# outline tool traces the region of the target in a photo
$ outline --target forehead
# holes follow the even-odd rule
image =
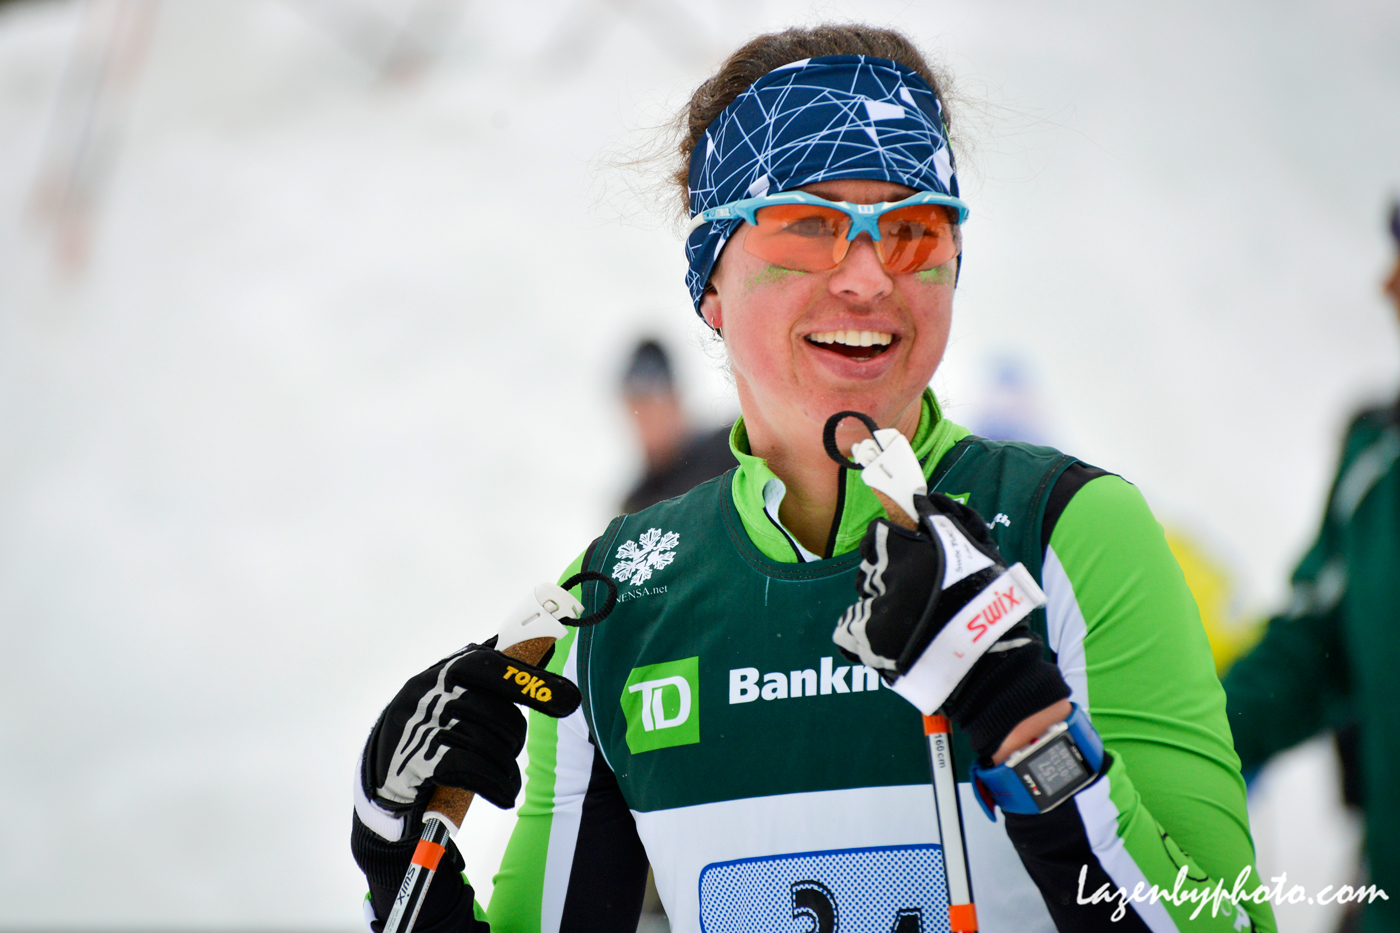
[[[889,181],[866,179],[827,180],[803,186],[798,189],[828,200],[867,204],[901,200],[917,193],[916,189]]]

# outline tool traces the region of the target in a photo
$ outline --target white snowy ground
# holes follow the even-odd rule
[[[1395,4],[828,2],[635,3],[629,18],[602,0],[463,5],[439,60],[413,82],[386,82],[321,25],[334,2],[164,2],[99,221],[92,264],[75,282],[54,275],[51,242],[26,217],[53,101],[78,16],[73,3],[23,3],[0,8],[0,818],[0,927],[356,928],[363,885],[347,853],[351,769],[369,723],[406,674],[485,633],[524,586],[553,575],[601,529],[636,463],[612,392],[619,360],[642,331],[697,346],[677,238],[628,173],[607,167],[742,38],[784,24],[853,18],[898,26],[944,57],[975,101],[962,179],[972,211],[953,347],[935,383],[954,417],[974,411],[988,358],[1009,352],[1031,361],[1060,444],[1139,483],[1162,516],[1193,529],[1236,565],[1247,609],[1278,606],[1289,567],[1313,533],[1342,421],[1353,404],[1395,388],[1397,331],[1376,291],[1389,249],[1380,227],[1382,199],[1400,183],[1400,14]],[[1263,858],[1300,874],[1344,834],[1308,813],[1328,791],[1315,754],[1257,818],[1305,837]],[[697,350],[681,362],[698,417],[716,423],[734,409],[723,380]],[[471,812],[472,876],[484,893],[510,818],[481,805]],[[1284,929],[1318,930],[1327,919],[1316,907],[1289,915]]]

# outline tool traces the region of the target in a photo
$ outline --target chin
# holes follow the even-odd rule
[[[905,411],[911,405],[916,405],[922,393],[922,385],[912,391],[906,389],[896,392],[892,390],[882,391],[876,388],[858,388],[826,393],[809,414],[813,420],[824,425],[827,418],[836,412],[846,410],[859,411],[872,417],[883,427],[889,426],[889,422]]]

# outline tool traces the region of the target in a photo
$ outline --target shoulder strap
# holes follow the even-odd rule
[[[1044,548],[1042,530],[1053,492],[1063,475],[1079,461],[1069,455],[1061,454],[1049,463],[1042,474],[1028,502],[1028,516],[1033,521],[1026,522],[1021,529],[1023,558],[1037,581],[1042,579]]]
[[[950,482],[960,484],[954,492],[981,491],[981,503],[975,493],[973,506],[987,512],[982,517],[994,526],[999,523],[1006,527],[1008,537],[999,539],[1008,561],[1021,560],[1037,581],[1041,576],[1044,550],[1042,535],[1052,493],[1062,477],[1078,460],[1050,448],[1011,442],[993,441],[969,434],[952,447],[934,467],[929,477],[930,488],[945,486]]]
[[[1074,495],[1090,481],[1101,476],[1113,475],[1106,471],[1075,460],[1064,470],[1054,484],[1047,501],[1042,525],[1041,544],[1041,551],[1049,545],[1053,531],[1060,517]]]

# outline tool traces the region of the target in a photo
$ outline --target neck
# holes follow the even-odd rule
[[[767,418],[761,406],[750,404],[741,388],[740,397],[751,453],[764,459],[774,474],[785,483],[786,493],[779,508],[779,517],[784,527],[804,548],[818,555],[825,553],[836,511],[841,471],[826,452],[822,439],[824,423],[801,416],[785,419]],[[923,401],[920,394],[898,411],[887,413],[871,413],[882,427],[895,427],[912,442],[918,428]],[[849,451],[852,444],[869,436],[867,430],[855,419],[846,419],[837,432],[837,445],[843,451]]]

